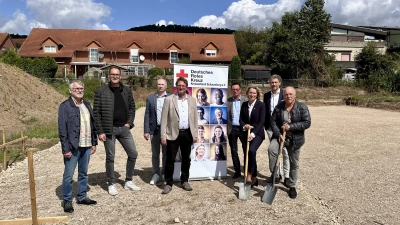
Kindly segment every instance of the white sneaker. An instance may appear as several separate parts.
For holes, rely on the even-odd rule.
[[[108,193],[112,196],[114,196],[118,194],[118,192],[116,188],[115,184],[111,184],[113,185],[109,185],[108,188]]]
[[[158,174],[154,174],[150,182],[150,185],[155,185],[159,180],[159,175]]]
[[[141,189],[141,188],[135,185],[133,181],[126,181],[125,184],[124,188],[128,190],[140,191]]]

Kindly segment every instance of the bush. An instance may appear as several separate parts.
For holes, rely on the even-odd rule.
[[[96,89],[102,85],[100,79],[86,78],[81,81],[84,83],[84,88],[85,90],[84,95],[84,99],[92,103],[92,105],[94,101],[94,97]]]
[[[142,76],[132,75],[128,77],[128,84],[132,86],[133,87],[137,86],[136,87],[140,86],[141,87],[145,87],[146,83],[146,81],[145,77]]]
[[[154,68],[150,68],[148,71],[148,74],[149,76],[154,75],[164,75],[164,73],[163,69],[156,67],[152,67]]]
[[[53,58],[47,56],[43,58],[33,58],[35,59],[27,58],[21,58],[15,50],[9,50],[4,54],[3,54],[0,60],[7,64],[16,66],[26,72],[36,77],[41,78],[54,78],[56,73],[58,69],[58,65]]]
[[[191,59],[187,57],[185,57],[181,58],[178,62],[178,63],[183,64],[192,64],[192,60]]]

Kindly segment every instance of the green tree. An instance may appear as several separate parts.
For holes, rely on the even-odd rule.
[[[324,0],[306,0],[300,11],[288,12],[283,15],[280,23],[274,22],[271,31],[271,38],[268,39],[265,54],[265,64],[271,67],[273,73],[279,73],[285,78],[296,78],[305,77],[319,80],[329,84],[332,79],[329,74],[331,70],[330,65],[324,64],[331,61],[326,59],[327,56],[324,50],[324,45],[328,43],[330,39],[331,24],[330,21],[331,16],[323,8],[324,4]]]
[[[235,31],[235,41],[239,57],[242,64],[253,65],[263,65],[263,55],[267,40],[269,37],[270,32],[268,28],[260,29],[250,26],[240,27]]]
[[[233,56],[229,67],[228,75],[228,79],[231,80],[233,81],[231,82],[240,82],[242,79],[241,72],[241,62],[239,56],[235,55],[237,56]]]
[[[364,85],[364,89],[370,92],[377,92],[381,91],[396,92],[400,91],[400,79],[399,68],[396,62],[399,60],[399,56],[397,53],[387,54],[381,54],[378,50],[375,43],[369,41],[367,44],[355,58],[356,66],[359,77],[364,79],[363,83]]]

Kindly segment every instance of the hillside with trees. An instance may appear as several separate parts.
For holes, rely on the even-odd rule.
[[[152,24],[154,25],[148,25],[130,28],[126,31],[140,31],[161,32],[167,32],[188,33],[199,33],[220,34],[230,34],[234,33],[234,30],[229,29],[225,28],[216,28],[216,29],[208,27],[200,27],[185,25],[176,25],[178,24],[170,25],[156,25]]]

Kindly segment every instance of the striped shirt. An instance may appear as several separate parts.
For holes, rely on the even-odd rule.
[[[79,107],[80,113],[80,132],[79,143],[79,147],[90,147],[92,146],[91,139],[91,132],[90,115],[89,111],[85,105],[84,103],[77,105]]]

